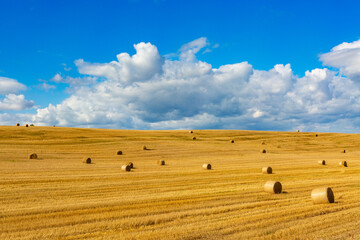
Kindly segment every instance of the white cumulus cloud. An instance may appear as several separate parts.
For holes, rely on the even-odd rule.
[[[7,94],[3,100],[0,100],[0,111],[11,110],[22,110],[30,108],[34,106],[34,102],[32,101],[27,101],[24,96],[25,95]]]
[[[16,93],[18,92],[26,89],[26,86],[20,83],[14,79],[12,79],[4,77],[0,77],[0,95],[2,95],[12,93]]]

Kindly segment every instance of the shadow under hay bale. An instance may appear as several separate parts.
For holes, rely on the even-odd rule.
[[[118,155],[122,155],[123,154],[121,150],[120,150],[115,153]]]
[[[322,165],[326,165],[326,161],[325,160],[321,160],[317,162],[319,163],[317,164]]]
[[[264,186],[264,191],[267,192],[271,193],[280,194],[282,191],[282,186],[280,182],[274,181],[267,181]]]
[[[211,170],[212,167],[211,164],[207,163],[205,165],[204,163],[202,167],[204,168],[202,169]]]
[[[122,171],[130,171],[131,169],[132,168],[128,165],[123,165],[121,168]]]
[[[83,159],[83,163],[90,164],[91,164],[92,161],[90,157],[84,157]]]
[[[266,153],[266,151],[267,150],[263,149],[259,151],[262,153]]]
[[[165,165],[165,161],[163,160],[159,160],[156,162],[160,165]]]
[[[339,161],[339,166],[348,167],[347,161],[341,161],[340,163]]]
[[[270,167],[263,167],[262,169],[262,173],[265,174],[272,174],[272,168]]]
[[[313,189],[311,195],[312,202],[315,204],[319,204],[334,203],[334,195],[332,189],[329,187],[323,187],[325,188],[321,188]]]
[[[134,166],[132,162],[128,162],[127,165],[130,166],[131,169],[135,167]]]
[[[38,155],[35,153],[31,153],[33,154],[29,154],[28,158],[31,159],[38,159]]]

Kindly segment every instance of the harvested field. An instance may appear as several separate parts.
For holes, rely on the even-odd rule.
[[[13,126],[0,128],[0,239],[295,239],[360,239],[360,135],[321,133],[321,137],[314,137],[314,133],[296,132],[270,132],[223,130],[195,130],[199,141],[193,141],[188,130],[178,131],[143,131],[40,127],[26,128]],[[312,189],[331,187],[335,197],[335,204],[313,204],[311,197]],[[129,172],[121,171],[122,162],[114,154],[114,150],[120,146],[124,153],[124,161],[133,162],[136,167]],[[283,194],[271,194],[264,191],[264,183],[271,180],[281,182]],[[260,171],[265,165],[276,169],[275,174],[264,174]],[[94,164],[83,164],[81,160],[85,156],[91,156]],[[41,161],[27,158],[32,151],[41,156]],[[209,161],[214,168],[207,172],[200,166]],[[259,146],[266,142],[266,154],[259,153]],[[339,161],[349,161],[349,168],[339,167]],[[160,158],[167,162],[160,168],[156,161]],[[326,158],[326,165],[319,167],[318,162]],[[141,146],[149,146],[150,151],[143,151]],[[229,139],[236,141],[229,145]],[[340,152],[346,148],[346,155]]]

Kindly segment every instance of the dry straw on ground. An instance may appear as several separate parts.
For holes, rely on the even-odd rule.
[[[207,163],[205,163],[205,165],[204,163],[202,167],[207,170],[211,170],[211,166],[212,168],[211,164]]]
[[[122,155],[122,151],[120,150],[115,153],[118,155]]]
[[[163,160],[159,160],[156,162],[160,165],[165,165],[165,161]]]
[[[334,203],[334,195],[332,189],[329,187],[323,187],[325,188],[321,188],[313,189],[311,195],[312,202],[315,204],[332,203]]]
[[[89,157],[84,157],[83,159],[83,163],[90,164],[91,164],[91,158]]]
[[[134,166],[132,162],[128,162],[127,165],[131,167],[129,168],[134,168]]]
[[[318,164],[322,165],[326,165],[326,161],[325,160],[321,160],[317,162],[319,163]]]
[[[123,165],[121,168],[122,171],[130,171],[131,169],[132,168],[128,165]]]
[[[340,166],[348,167],[347,161],[340,161],[339,163],[339,167]]]
[[[282,192],[282,186],[280,182],[274,181],[267,181],[264,186],[264,188],[265,192],[274,193],[278,194]]]
[[[38,157],[36,153],[32,153],[31,155],[30,153],[28,158],[31,159],[37,159]]]
[[[263,149],[259,152],[263,153],[266,153],[266,149]]]
[[[272,174],[272,168],[270,167],[263,167],[262,169],[262,173],[267,174]]]

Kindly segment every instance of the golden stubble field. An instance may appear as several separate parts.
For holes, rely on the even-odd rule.
[[[229,130],[194,130],[193,135],[186,131],[140,131],[42,127],[0,127],[0,239],[360,239],[360,135],[320,133],[317,138],[314,133],[241,131]],[[335,195],[335,203],[314,205],[310,197],[312,189],[319,187],[331,187]],[[284,194],[271,194],[263,191],[263,186],[268,179],[282,182]],[[121,166],[129,161],[133,162],[135,168],[130,172],[121,171]],[[271,166],[274,174],[261,174],[263,166]],[[92,157],[93,164],[84,164],[81,159],[86,156]],[[213,170],[203,170],[202,163],[212,163]],[[349,168],[337,166],[342,159],[348,162]],[[35,152],[40,158],[28,160],[28,155]],[[159,166],[156,161],[164,159],[167,165]],[[328,163],[324,166],[318,165],[318,161],[324,159]],[[117,150],[123,150],[123,155],[116,155]],[[141,150],[145,144],[150,150]],[[266,148],[266,155],[259,152]],[[191,140],[194,135],[198,140]],[[345,148],[347,153],[341,153]]]

